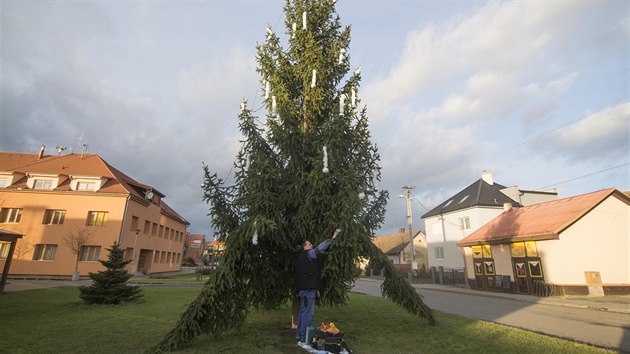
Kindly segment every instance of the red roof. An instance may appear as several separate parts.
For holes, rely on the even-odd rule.
[[[610,196],[615,196],[630,206],[630,198],[614,188],[611,188],[590,193],[533,205],[507,210],[485,225],[457,243],[459,247],[487,244],[496,244],[520,241],[558,239],[560,233],[577,221]]]
[[[408,233],[404,229],[400,232],[395,234],[391,234],[383,236],[378,236],[373,238],[373,243],[386,254],[397,254],[401,252],[409,243],[410,239]],[[422,232],[418,230],[414,230],[414,239],[417,234]]]
[[[143,192],[150,189],[161,197],[165,196],[151,186],[140,183],[110,165],[99,156],[95,154],[84,154],[48,155],[29,154],[6,152],[0,152],[0,171],[24,174],[49,174],[61,176],[79,176],[102,177],[109,179],[102,187],[93,193],[117,193],[128,194],[144,200]],[[159,205],[163,213],[187,224],[189,223],[162,200]],[[8,189],[28,189],[26,182],[26,176],[6,187]],[[53,190],[59,191],[70,191],[70,181],[66,180]]]

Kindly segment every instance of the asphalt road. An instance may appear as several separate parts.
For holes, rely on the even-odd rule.
[[[630,353],[630,315],[587,309],[575,308],[525,302],[512,299],[494,297],[479,291],[471,294],[430,289],[419,290],[428,306],[439,311],[511,326],[535,332],[591,344]],[[353,291],[381,297],[380,282],[358,280]]]

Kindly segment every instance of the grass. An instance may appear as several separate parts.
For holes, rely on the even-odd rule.
[[[120,305],[86,305],[80,302],[78,289],[67,287],[6,293],[0,296],[1,341],[0,353],[140,353],[154,345],[171,329],[187,304],[200,292],[198,288],[143,288],[144,297],[135,303]],[[314,322],[334,322],[345,333],[348,344],[357,354],[406,353],[613,353],[602,349],[494,324],[436,312],[438,325],[433,327],[426,326],[421,319],[412,316],[387,300],[360,294],[350,294],[349,305],[338,307],[317,307]],[[217,339],[207,336],[199,337],[180,353],[290,353],[302,354],[307,353],[296,347],[294,332],[289,326],[289,307],[273,311],[252,310],[241,332],[231,332]]]

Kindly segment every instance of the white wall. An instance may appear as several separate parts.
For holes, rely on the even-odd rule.
[[[595,271],[600,273],[603,284],[630,284],[630,207],[615,197],[609,197],[601,204],[560,234],[560,240],[537,241],[538,251],[542,261],[545,281],[560,284],[585,284],[585,271]]]
[[[444,221],[441,220],[439,215],[424,219],[427,236],[429,266],[452,268],[464,268],[464,260],[460,249],[457,247],[456,242],[468,236],[475,231],[503,212],[502,208],[475,207],[457,211],[443,215]],[[459,218],[469,217],[470,223],[470,230],[461,230]],[[435,247],[444,247],[444,259],[440,260],[435,257]]]

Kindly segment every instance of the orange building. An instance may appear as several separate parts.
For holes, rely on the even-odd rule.
[[[206,244],[205,240],[206,236],[202,234],[191,234],[187,233],[186,236],[186,244],[184,256],[184,260],[189,258],[192,259],[195,264],[199,264],[201,258],[204,253],[204,251]]]
[[[104,269],[98,260],[107,260],[108,249],[116,241],[126,250],[125,257],[133,261],[128,265],[129,272],[155,273],[179,271],[182,263],[186,230],[189,223],[163,201],[164,195],[153,187],[136,181],[110,165],[96,154],[45,155],[43,146],[39,154],[27,154],[0,152],[0,229],[24,235],[16,244],[9,275],[71,276],[76,268],[82,276]],[[86,235],[87,240],[75,254],[66,242]],[[0,243],[0,268],[4,265],[8,253],[9,243]]]

